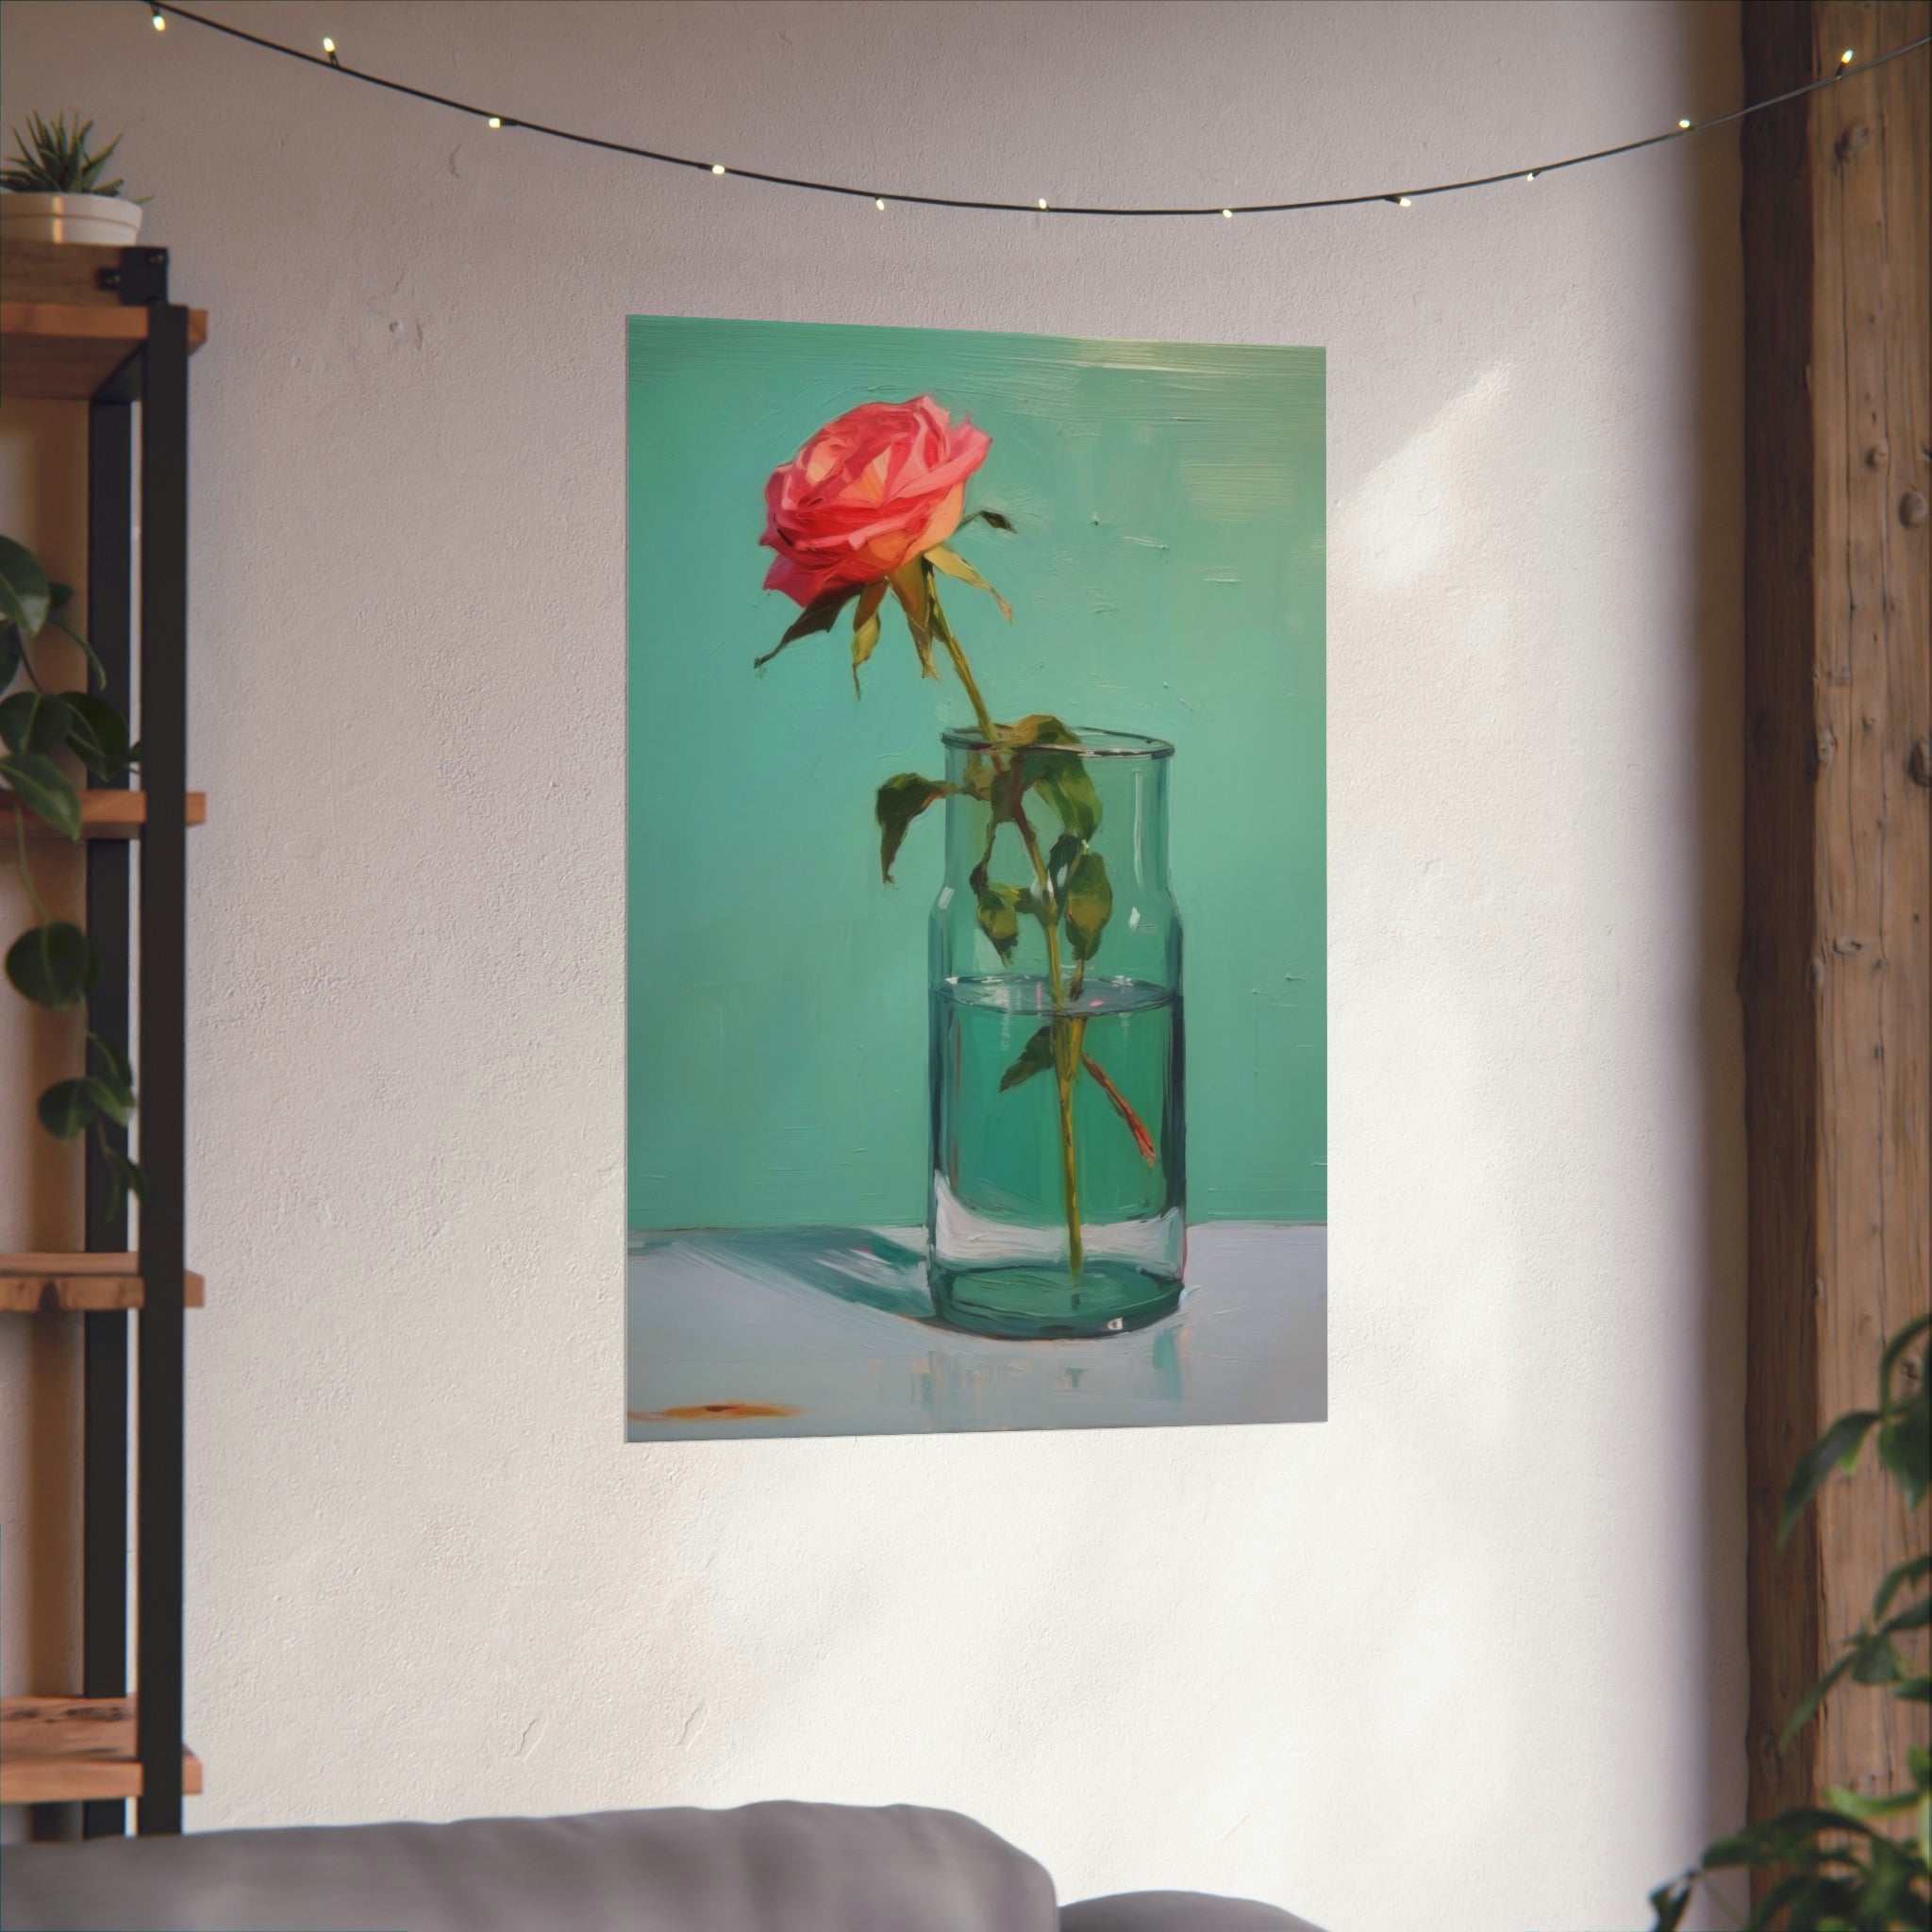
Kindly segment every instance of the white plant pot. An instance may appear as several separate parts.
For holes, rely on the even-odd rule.
[[[0,236],[7,240],[125,246],[136,242],[144,209],[137,203],[114,196],[0,192]]]

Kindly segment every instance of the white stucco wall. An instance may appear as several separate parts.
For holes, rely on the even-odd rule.
[[[192,845],[191,1249],[211,1304],[191,1321],[189,1718],[209,1777],[198,1826],[805,1796],[959,1807],[1041,1856],[1067,1894],[1158,1884],[1258,1894],[1343,1932],[1635,1926],[1645,1890],[1742,1809],[1740,1068],[1731,980],[1738,903],[1740,298],[1735,142],[1723,136],[1477,196],[1294,218],[1115,225],[856,207],[558,148],[282,63],[125,4],[7,4],[0,110],[76,106],[114,129],[182,295],[213,314],[194,372],[193,776],[212,807]],[[625,1448],[621,1436],[624,316],[638,310],[1327,345],[1330,395],[1332,1420],[1324,1426]],[[1728,5],[209,5],[222,18],[515,113],[763,167],[994,196],[1193,201],[1371,189],[1548,159],[1734,104],[1736,16]],[[0,1327],[0,1531],[7,1541],[5,1690],[59,1690],[70,1586],[58,1391],[28,1400],[28,1354],[60,1355],[58,1324]],[[0,513],[74,558],[73,423],[0,411]],[[9,1101],[5,1240],[60,1239]],[[24,1015],[7,1011],[0,1063],[19,1093]]]

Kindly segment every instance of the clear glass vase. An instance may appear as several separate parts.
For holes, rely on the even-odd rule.
[[[1136,1329],[1173,1311],[1181,1294],[1185,1232],[1185,1143],[1180,924],[1168,875],[1168,789],[1174,747],[1158,740],[1081,727],[1067,736],[1049,719],[1012,727],[1003,736],[1024,741],[1030,726],[1050,727],[1046,741],[992,743],[974,730],[946,732],[946,875],[931,917],[929,1280],[939,1319],[963,1330],[1011,1337],[1098,1336]]]

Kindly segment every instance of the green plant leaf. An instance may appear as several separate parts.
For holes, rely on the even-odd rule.
[[[1782,1503],[1776,1541],[1781,1549],[1801,1512],[1835,1467],[1848,1472],[1855,1466],[1868,1433],[1879,1419],[1875,1411],[1857,1411],[1840,1417],[1804,1457],[1790,1481]]]
[[[17,627],[24,639],[30,640],[45,625],[51,604],[51,590],[44,571],[29,550],[12,540],[0,535],[0,616]]]
[[[911,823],[939,799],[955,790],[945,782],[926,778],[913,772],[895,774],[879,787],[875,798],[875,817],[881,835],[881,865],[883,880],[891,883],[891,867]]]
[[[1932,1486],[1932,1391],[1922,1391],[1915,1398],[1888,1409],[1878,1432],[1878,1452],[1881,1461],[1905,1490],[1908,1502],[1915,1507],[1923,1501]]]
[[[1880,1368],[1880,1398],[1882,1410],[1891,1407],[1890,1385],[1892,1374],[1899,1360],[1913,1341],[1932,1327],[1932,1313],[1916,1318],[1905,1325],[1891,1338],[1882,1355]],[[1920,1384],[1924,1391],[1924,1376]]]
[[[859,691],[858,671],[871,656],[880,638],[881,627],[877,613],[886,592],[886,586],[883,582],[869,586],[862,591],[855,608],[852,651],[852,669],[855,695]]]
[[[102,967],[99,958],[82,929],[69,922],[56,921],[32,927],[19,936],[6,954],[5,969],[8,979],[25,998],[58,1011],[80,1002],[96,983]]]
[[[38,1105],[39,1117],[45,1129],[57,1139],[66,1141],[75,1138],[99,1117],[92,1083],[81,1078],[69,1078],[56,1083],[42,1093]]]
[[[1784,1750],[1810,1720],[1825,1696],[1852,1669],[1857,1659],[1856,1652],[1847,1652],[1835,1660],[1824,1674],[1807,1690],[1789,1718],[1780,1735],[1779,1749]]]
[[[1869,1839],[1874,1836],[1868,1826],[1843,1813],[1822,1807],[1808,1807],[1785,1812],[1716,1840],[1707,1850],[1702,1863],[1708,1869],[1787,1863],[1851,1862],[1850,1855],[1841,1848],[1818,1844],[1821,1835],[1845,1833]]]
[[[1872,1614],[1874,1621],[1884,1618],[1890,1603],[1898,1591],[1907,1585],[1932,1574],[1932,1554],[1921,1554],[1895,1566],[1881,1582],[1874,1595]]]
[[[128,1058],[97,1034],[89,1033],[88,1046],[101,1063],[102,1071],[98,1076],[131,1111],[135,1103],[134,1071]]]
[[[110,780],[124,776],[136,760],[134,747],[129,743],[126,724],[116,708],[109,701],[86,691],[62,692],[61,699],[73,715],[68,741],[69,747],[94,776]]]
[[[35,691],[23,691],[0,700],[0,739],[15,753],[52,754],[66,745],[75,714],[63,699]]]
[[[71,840],[78,841],[83,831],[79,795],[67,774],[42,754],[22,752],[0,757],[0,778],[8,782],[16,797],[56,830]]]
[[[1824,1794],[1829,1806],[1851,1816],[1869,1821],[1905,1814],[1914,1808],[1918,1801],[1918,1792],[1908,1791],[1866,1796],[1838,1786],[1827,1786]]]
[[[1057,900],[1064,901],[1068,873],[1083,849],[1081,841],[1071,833],[1064,833],[1054,841],[1047,858],[1047,871]]]
[[[1033,752],[1027,757],[1034,790],[1048,802],[1067,832],[1082,841],[1091,840],[1101,822],[1101,805],[1085,760],[1075,754]]]
[[[860,586],[851,585],[828,592],[808,605],[785,631],[776,646],[754,660],[754,668],[762,668],[793,642],[806,636],[830,631],[844,606],[859,593]]]
[[[1932,1703],[1932,1676],[1913,1675],[1905,1678],[1893,1686],[1890,1695],[1897,1700],[1917,1703]]]
[[[993,946],[1003,963],[1009,961],[1018,941],[1020,926],[1020,891],[1012,886],[982,881],[976,884],[976,918],[980,928]]]
[[[1113,893],[1103,858],[1088,850],[1074,860],[1068,873],[1064,899],[1064,922],[1074,958],[1084,962],[1094,958],[1113,909]]]
[[[945,545],[941,544],[929,548],[924,555],[933,567],[958,580],[983,591],[991,596],[1007,621],[1011,622],[1012,611],[1009,604],[972,565]]]
[[[1691,1897],[1692,1886],[1688,1879],[1659,1887],[1649,1894],[1649,1902],[1656,1915],[1652,1932],[1676,1932]]]
[[[1021,1085],[1041,1072],[1052,1069],[1054,1062],[1051,1024],[1041,1026],[1028,1039],[1021,1052],[1002,1074],[999,1086],[1001,1091],[1008,1091]]]
[[[1859,1643],[1853,1652],[1852,1679],[1868,1687],[1889,1685],[1906,1674],[1902,1660],[1889,1640],[1880,1636],[1874,1636]]]
[[[0,692],[4,692],[11,686],[21,668],[23,659],[23,648],[18,627],[9,621],[0,621]]]
[[[121,1150],[109,1143],[103,1131],[98,1143],[101,1156],[113,1185],[108,1207],[109,1215],[118,1214],[126,1196],[130,1194],[137,1200],[143,1202],[147,1199],[144,1175],[141,1168]]]

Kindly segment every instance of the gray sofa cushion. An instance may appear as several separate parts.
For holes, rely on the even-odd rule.
[[[0,1861],[0,1924],[9,1932],[1053,1932],[1058,1923],[1053,1886],[1042,1867],[972,1820],[941,1810],[772,1803],[725,1811],[671,1808],[564,1818],[225,1832],[71,1845],[8,1846]]]
[[[1144,1892],[1089,1900],[1061,1908],[1060,1932],[1319,1932],[1308,1923],[1275,1908],[1257,1903],[1216,1898],[1193,1893]]]

